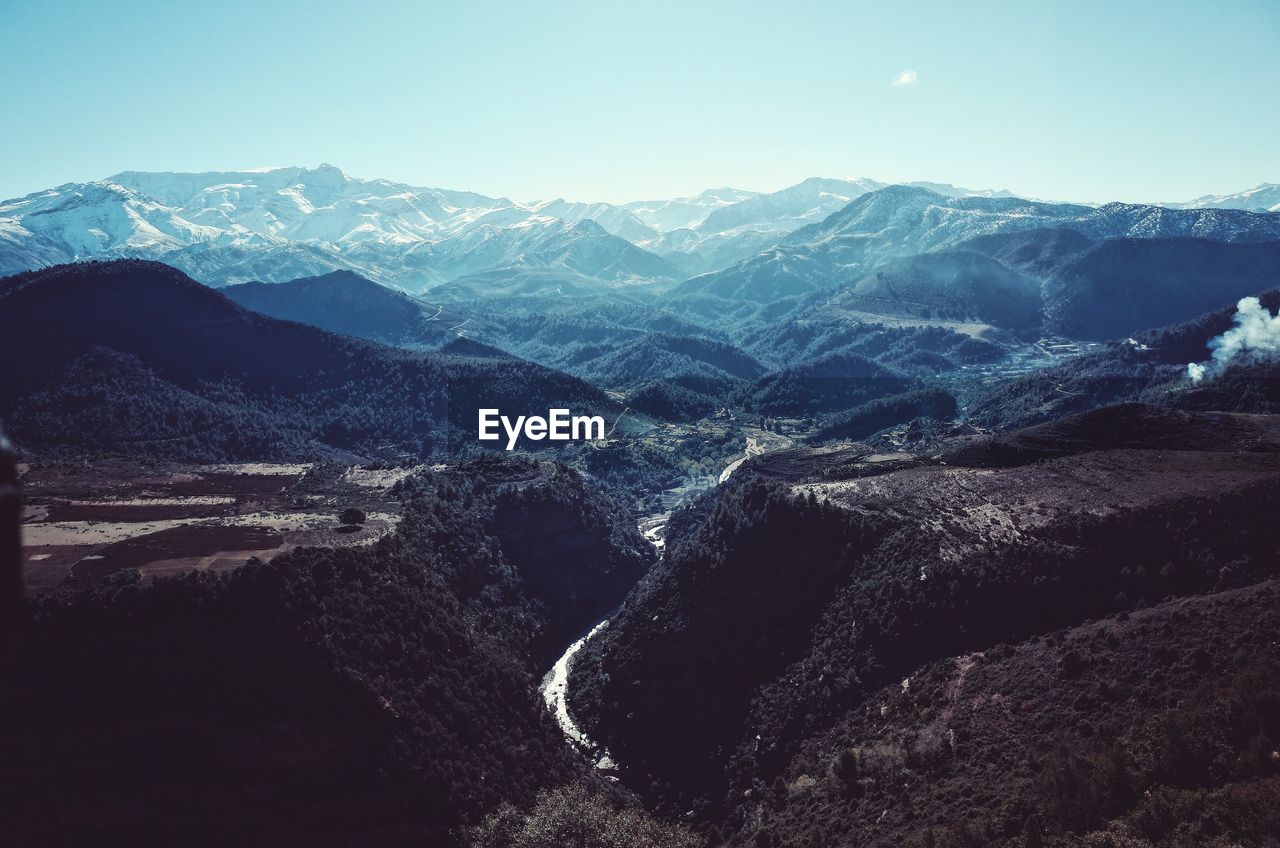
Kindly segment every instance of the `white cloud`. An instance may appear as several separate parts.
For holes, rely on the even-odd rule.
[[[898,74],[892,81],[892,85],[900,87],[918,85],[919,81],[918,75],[916,71],[911,69],[905,69]]]

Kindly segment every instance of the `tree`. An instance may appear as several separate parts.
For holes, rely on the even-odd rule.
[[[362,510],[352,507],[348,507],[341,512],[338,517],[340,522],[345,525],[363,524],[366,520],[366,515]]]
[[[649,848],[695,848],[702,843],[693,833],[678,825],[661,821],[640,808],[623,805],[599,790],[576,782],[539,792],[536,804],[527,814],[510,805],[503,805],[480,826],[469,833],[476,848],[563,848],[568,845],[586,848],[633,848],[640,845]]]

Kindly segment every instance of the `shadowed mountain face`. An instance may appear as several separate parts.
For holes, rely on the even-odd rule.
[[[403,293],[387,288],[348,271],[336,271],[322,276],[305,278],[277,284],[249,283],[229,286],[221,290],[227,297],[248,309],[273,317],[312,325],[331,332],[346,334],[394,346],[421,349],[438,347],[457,336],[451,329],[468,321],[471,316],[456,310],[430,306]]]
[[[999,749],[946,741],[949,728],[962,734],[971,706],[940,713],[949,701],[932,699],[928,714],[909,679],[973,662],[963,658],[1001,644],[1077,641],[1086,622],[1181,598],[1254,585],[1275,577],[1280,550],[1268,522],[1280,499],[1280,419],[1274,416],[1219,416],[1127,407],[951,452],[941,461],[901,454],[886,458],[858,445],[781,451],[746,462],[693,530],[686,530],[575,666],[571,693],[587,730],[625,765],[623,779],[661,808],[700,811],[737,832],[730,844],[749,844],[762,829],[786,844],[816,818],[834,828],[835,809],[809,810],[785,785],[808,773],[821,804],[850,805],[869,821],[883,812],[882,793],[907,791],[915,807],[873,833],[884,844],[899,844],[931,823],[941,828],[961,823],[943,818],[932,768],[969,774]],[[1103,699],[1076,703],[1083,721],[1108,722],[1129,739],[1141,736],[1149,711],[1114,713],[1104,703],[1130,697],[1137,680],[1117,669]],[[996,834],[1017,834],[1035,804],[1030,776],[1009,785],[1018,793],[1009,809],[988,803],[978,818]],[[864,749],[866,774],[851,770],[843,780],[868,779],[867,798],[824,789],[834,745]],[[897,693],[913,705],[912,728],[935,724],[941,744],[887,735],[886,720],[899,715]],[[779,802],[795,804],[790,824],[772,825],[758,813],[775,778],[784,778]],[[1053,743],[1050,729],[1005,725],[1041,762]],[[1066,647],[1041,654],[1071,680],[1079,674]],[[874,762],[877,743],[908,758],[897,769]],[[1226,685],[1243,666],[1233,666],[1214,679]],[[1216,780],[1249,777],[1246,769]],[[1158,639],[1135,651],[1157,650]]]
[[[1137,333],[1132,339],[1105,344],[1101,349],[992,386],[976,400],[970,415],[983,426],[1004,429],[1042,422],[1113,403],[1139,401],[1194,410],[1214,410],[1265,413],[1280,412],[1280,363],[1268,356],[1242,356],[1195,385],[1187,378],[1187,364],[1210,358],[1210,342],[1232,328],[1236,307],[1224,307],[1181,324]],[[1271,289],[1258,296],[1262,307],[1273,312],[1280,308],[1280,290]]]
[[[451,440],[473,438],[477,407],[538,410],[571,403],[578,409],[612,410],[613,404],[602,393],[579,380],[530,363],[408,353],[251,312],[158,262],[123,262],[62,266],[0,281],[0,359],[15,364],[0,391],[0,410],[9,417],[15,438],[30,447],[204,459],[297,457],[325,451],[428,456],[447,450]]]
[[[944,322],[985,324],[1018,333],[1038,332],[1042,322],[1042,302],[1039,282],[986,257],[962,251],[925,254],[893,262],[844,288],[824,306],[824,310],[848,314],[864,314],[871,321],[876,316],[940,320]]]
[[[1280,262],[1280,242],[1230,244],[1202,239],[1177,238],[1154,240],[1122,239],[1102,242],[1065,261],[1045,282],[1046,325],[1051,331],[1073,338],[1112,339],[1184,320],[1274,285]]]
[[[733,381],[750,379],[762,375],[765,369],[749,355],[726,343],[698,337],[678,336],[665,333],[649,333],[628,343],[616,347],[604,347],[590,356],[582,356],[573,366],[575,371],[605,385],[628,386],[653,378],[674,379],[694,377],[704,380]]]
[[[981,236],[965,243],[964,248],[991,257],[1006,266],[1043,281],[1044,323],[1047,330],[1072,338],[1111,339],[1179,322],[1274,285],[1276,268],[1280,265],[1280,241],[1234,243],[1206,238],[1120,238],[1094,242],[1064,229]]]
[[[727,343],[706,337],[706,329],[647,306],[593,308],[574,301],[532,310],[527,306],[495,304],[460,306],[405,295],[348,272],[337,272],[278,284],[251,283],[229,286],[219,291],[242,306],[264,314],[407,349],[486,357],[512,356],[504,349],[610,387],[628,387],[652,378],[698,377],[720,379],[758,378],[765,370],[749,355]]]
[[[904,390],[911,382],[899,372],[860,355],[848,353],[831,353],[801,364],[774,372],[762,378],[752,386],[745,404],[747,408],[768,415],[811,415],[849,408]]]
[[[982,322],[1006,330],[1052,332],[1075,338],[1109,338],[1189,318],[1215,305],[1264,287],[1280,256],[1280,218],[1236,210],[1180,210],[1122,204],[1093,207],[1030,202],[1015,198],[944,197],[924,189],[896,186],[864,195],[820,223],[800,229],[772,248],[725,270],[693,278],[674,290],[671,303],[693,315],[741,314],[741,304],[776,305],[785,315],[818,305],[825,299],[870,321],[877,316],[920,320]]]

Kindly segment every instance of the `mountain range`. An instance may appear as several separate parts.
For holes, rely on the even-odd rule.
[[[71,183],[0,203],[0,275],[82,259],[159,258],[212,286],[255,280],[274,282],[344,269],[404,290],[419,291],[474,274],[505,276],[561,274],[603,282],[672,281],[724,268],[780,243],[795,243],[794,230],[821,223],[861,196],[888,188],[880,181],[812,178],[777,192],[761,193],[730,188],[710,189],[692,197],[613,204],[555,200],[524,202],[474,193],[350,177],[332,165],[229,172],[179,173],[127,171],[95,182]],[[1276,185],[1264,184],[1255,189],[1170,206],[1266,210],[1280,202]],[[946,198],[981,197],[1018,203],[1007,191],[978,191],[934,183],[910,184]]]
[[[861,196],[821,222],[798,229],[775,246],[720,271],[693,277],[670,293],[672,308],[694,315],[760,319],[762,306],[770,319],[814,306],[834,294],[866,315],[923,318],[1057,332],[1079,338],[1102,338],[1189,318],[1221,302],[1267,287],[1261,278],[1274,273],[1276,244],[1280,242],[1280,216],[1229,209],[1182,209],[1115,203],[1097,207],[1047,203],[1008,197],[949,197],[919,187],[893,186]],[[1142,313],[1157,290],[1163,294],[1158,315]],[[1115,309],[1101,308],[1098,298],[1132,298]],[[1110,292],[1118,272],[1138,282]],[[1011,313],[1003,321],[994,317],[996,307]]]
[[[773,196],[727,190],[630,209],[500,205],[487,223],[448,230],[446,205],[505,201],[423,190],[423,235],[320,240],[352,190],[346,177],[222,203],[210,185],[123,178],[36,198],[4,223],[5,257],[38,265],[71,249],[160,257],[77,261],[0,277],[0,416],[24,455],[23,550],[8,569],[36,586],[0,699],[0,787],[0,820],[20,844],[62,844],[90,832],[111,843],[258,842],[284,829],[281,845],[422,844],[480,848],[878,846],[1264,846],[1280,825],[1280,608],[1274,516],[1280,501],[1279,291],[1280,214],[1221,208],[1059,204],[908,186],[850,186],[815,180]],[[486,451],[473,438],[478,407],[530,413],[561,405],[613,421],[606,439],[560,446],[524,440],[521,457]],[[714,272],[687,277],[695,252],[661,254],[609,231],[608,227],[684,223],[669,231],[773,243]],[[207,510],[248,524],[146,525],[158,516]],[[259,547],[283,520],[302,526],[292,551]],[[306,463],[282,485],[261,463]]]
[[[1272,183],[1263,183],[1252,189],[1224,195],[1205,195],[1188,202],[1164,204],[1175,208],[1222,208],[1261,212],[1280,212],[1280,184]]]
[[[410,294],[425,294],[435,312],[462,316],[447,327],[475,331],[468,305],[497,299],[577,301],[602,296],[621,303],[663,305],[705,327],[770,323],[784,317],[925,323],[972,334],[990,328],[1017,333],[1054,332],[1080,338],[1107,338],[1192,317],[1234,297],[1267,287],[1280,227],[1275,186],[1161,206],[1115,203],[1095,206],[1026,200],[1004,191],[976,191],[939,184],[888,185],[874,180],[810,179],[771,194],[722,187],[690,197],[619,204],[531,201],[349,177],[334,166],[195,173],[126,172],[92,183],[73,183],[0,203],[0,275],[75,260],[132,257],[160,260],[209,285],[277,283],[342,271]],[[409,333],[382,327],[355,334],[407,346],[443,344],[443,318]],[[242,294],[268,310],[272,292]],[[1165,291],[1152,311],[1150,294]]]
[[[415,291],[471,274],[492,270],[551,269],[609,281],[674,279],[740,259],[800,226],[820,220],[860,194],[885,187],[879,182],[811,179],[773,194],[714,188],[692,197],[618,205],[555,200],[526,203],[474,193],[352,178],[330,164],[315,169],[291,168],[236,172],[176,173],[124,172],[101,181],[68,184],[0,204],[0,273],[89,258],[161,258],[212,285],[260,279],[272,282],[337,269],[357,270],[370,279]]]

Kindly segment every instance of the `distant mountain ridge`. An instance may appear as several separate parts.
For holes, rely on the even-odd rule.
[[[857,261],[849,235],[878,238],[882,255],[890,238],[900,241],[895,255],[939,249],[964,238],[1034,226],[1069,226],[1091,237],[1179,235],[1222,238],[1223,216],[1236,210],[1263,211],[1280,207],[1280,186],[1265,183],[1249,191],[1160,206],[1117,204],[1091,206],[1023,200],[1004,190],[974,190],[941,183],[890,184],[871,179],[810,178],[778,191],[763,193],[730,188],[710,189],[691,197],[617,204],[556,199],[531,202],[377,179],[358,179],[328,165],[198,173],[123,172],[99,181],[67,184],[0,202],[0,275],[86,259],[158,259],[213,287],[250,281],[279,282],[343,270],[413,293],[448,285],[439,295],[463,301],[493,295],[585,295],[636,283],[672,284],[702,274],[736,275],[735,265],[748,262],[754,276],[769,262],[802,268],[774,285],[780,295],[820,285],[827,270],[803,270],[810,256],[796,247],[822,241],[838,265]],[[942,198],[910,210],[903,207],[903,198]],[[1201,223],[1180,229],[1170,222],[1193,219]]]
[[[123,172],[96,182],[67,184],[0,203],[0,274],[86,259],[158,258],[214,286],[260,279],[271,283],[343,269],[406,290],[420,290],[464,276],[501,270],[558,268],[607,281],[678,279],[741,259],[804,224],[822,219],[860,194],[886,185],[872,180],[809,180],[770,195],[728,188],[708,190],[694,197],[623,204],[570,202],[564,199],[521,203],[504,197],[351,177],[327,163],[318,167],[194,173]]]
[[[1260,288],[1261,277],[1274,273],[1276,249],[1280,249],[1280,216],[1229,209],[1183,209],[1115,203],[1097,207],[1032,201],[1011,197],[949,197],[921,188],[893,186],[860,197],[818,223],[797,230],[773,247],[723,270],[689,279],[674,289],[668,303],[686,313],[710,317],[740,313],[752,304],[776,317],[835,296],[871,315],[986,322],[1012,330],[1035,330],[1025,307],[1034,305],[1036,293],[1010,275],[1026,275],[1042,286],[1045,329],[1083,338],[1106,338],[1191,317],[1216,304]],[[1017,319],[1002,307],[1000,291],[1018,292]],[[1164,292],[1175,295],[1157,303],[1149,317],[1147,303]],[[986,267],[965,252],[983,254],[997,261]]]
[[[1160,204],[1176,208],[1222,208],[1261,212],[1280,212],[1280,183],[1262,183],[1254,188],[1225,195],[1205,195],[1188,202]]]
[[[719,269],[783,240],[788,234],[806,225],[820,222],[861,196],[888,188],[891,184],[865,178],[852,180],[811,177],[797,184],[773,193],[758,194],[715,207],[700,221],[690,226],[663,233],[661,237],[640,245],[667,256],[693,273]],[[933,183],[909,183],[910,186],[927,188],[947,196],[981,196],[1012,197],[1007,191],[980,191]]]

